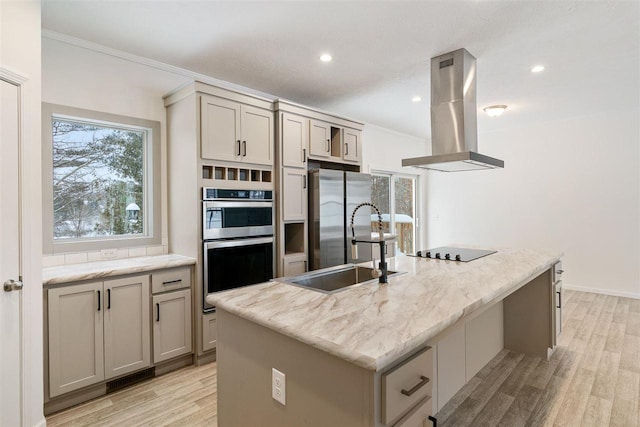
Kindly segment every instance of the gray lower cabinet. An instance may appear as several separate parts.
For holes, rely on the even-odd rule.
[[[48,323],[49,377],[50,397],[54,397],[74,390],[150,366],[149,281],[149,276],[145,275],[51,289],[48,292]]]
[[[103,283],[99,282],[52,289],[48,290],[48,330],[49,352],[49,378],[50,396],[54,397],[104,380],[103,323],[102,299]]]
[[[169,292],[153,296],[153,315],[154,363],[160,362],[185,354],[192,353],[191,312],[191,289],[185,289],[183,290]]]
[[[150,349],[149,293],[149,275],[104,281],[105,303],[104,324],[105,379],[109,379],[147,367],[151,365]]]
[[[207,351],[215,349],[217,344],[217,320],[216,313],[214,312],[212,313],[204,314],[202,317],[202,331],[203,347],[203,351]]]

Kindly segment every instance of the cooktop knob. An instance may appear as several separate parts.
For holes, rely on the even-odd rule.
[[[418,257],[422,257],[422,251],[417,251],[416,256]]]
[[[445,259],[448,260],[450,260],[451,257],[449,253],[446,253],[445,255]]]
[[[457,261],[461,261],[461,257],[458,253],[456,256],[455,254],[455,260]]]
[[[429,251],[426,252],[426,257],[429,258],[431,258],[431,252]]]
[[[437,259],[441,259],[441,255],[438,251],[438,254],[437,252],[435,256]]]

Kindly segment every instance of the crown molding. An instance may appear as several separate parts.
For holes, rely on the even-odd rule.
[[[41,37],[85,49],[142,65],[159,70],[188,78],[222,88],[242,93],[246,93],[272,100],[279,98],[277,96],[259,91],[206,75],[168,64],[155,60],[95,43],[82,39],[42,28]]]

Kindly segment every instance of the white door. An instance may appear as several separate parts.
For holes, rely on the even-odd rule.
[[[0,78],[0,281],[6,284],[9,280],[20,281],[20,252],[19,195],[19,87]],[[2,290],[0,296],[0,426],[21,426],[21,402],[22,386],[21,377],[22,369],[20,356],[22,343],[21,312],[21,292],[17,290],[11,291]]]

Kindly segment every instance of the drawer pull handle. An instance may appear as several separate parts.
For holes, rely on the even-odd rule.
[[[176,280],[168,281],[164,281],[163,280],[162,285],[169,285],[179,283],[183,282],[182,281],[182,279],[178,279]]]
[[[437,427],[437,420],[436,418],[432,416],[428,416],[428,420],[432,422],[433,426],[433,427]]]
[[[561,297],[561,293],[560,291],[556,291],[556,292],[558,296],[558,305],[555,307],[559,309],[562,308]]]
[[[429,382],[429,378],[422,375],[420,377],[421,381],[412,388],[409,390],[401,389],[401,393],[406,396],[410,396],[414,394],[418,390]]]

